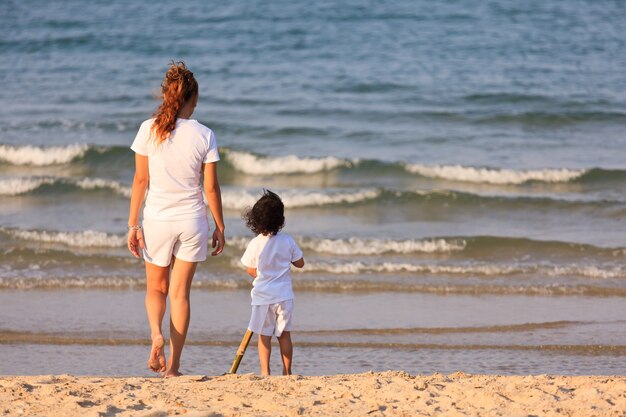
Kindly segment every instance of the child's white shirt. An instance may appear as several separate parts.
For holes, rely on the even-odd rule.
[[[294,298],[290,273],[291,269],[291,263],[302,258],[303,254],[293,238],[287,234],[279,232],[275,235],[266,236],[261,234],[252,239],[242,257],[241,261],[247,268],[257,268],[257,276],[254,280],[251,292],[252,300],[251,305],[258,305],[273,304]]]

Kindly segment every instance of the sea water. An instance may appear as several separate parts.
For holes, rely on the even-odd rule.
[[[159,85],[170,59],[186,61],[200,83],[200,100],[193,117],[215,130],[222,159],[218,166],[226,220],[227,246],[222,256],[210,258],[197,269],[192,296],[192,319],[183,359],[183,373],[224,373],[248,322],[250,281],[238,261],[251,236],[239,216],[267,187],[281,195],[286,206],[286,228],[304,250],[307,267],[292,273],[296,298],[294,326],[295,371],[304,375],[402,368],[413,373],[448,372],[497,373],[624,374],[626,370],[626,139],[625,4],[606,1],[539,2],[407,1],[377,2],[201,2],[162,4],[112,1],[106,3],[13,1],[3,3],[0,18],[0,102],[0,374],[63,373],[125,375],[146,374],[148,328],[143,305],[144,267],[125,250],[125,231],[134,165],[129,147],[141,122],[155,111]],[[241,366],[244,372],[259,371],[253,346]]]

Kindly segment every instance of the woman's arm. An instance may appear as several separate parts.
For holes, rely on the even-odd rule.
[[[212,242],[212,247],[216,249],[210,254],[213,256],[219,255],[223,250],[225,243],[224,232],[225,226],[224,226],[222,205],[221,192],[217,175],[217,167],[215,162],[203,164],[203,177],[204,189],[210,211],[214,220],[216,228],[213,233]]]
[[[144,155],[135,154],[135,173],[132,188],[128,221],[128,227],[134,227],[139,225],[139,216],[149,182],[148,157]],[[143,234],[141,229],[137,228],[135,229],[129,229],[127,241],[128,248],[133,255],[138,258],[140,257],[139,248],[144,248]]]

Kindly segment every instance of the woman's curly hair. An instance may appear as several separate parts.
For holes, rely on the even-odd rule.
[[[178,112],[184,104],[198,94],[198,84],[193,74],[182,61],[176,62],[172,61],[169,69],[166,74],[165,78],[161,85],[161,89],[163,97],[163,102],[158,108],[153,116],[155,120],[152,126],[151,131],[155,138],[157,143],[161,143],[168,138],[171,132],[175,129]]]
[[[256,202],[252,208],[245,210],[242,216],[248,228],[255,234],[272,235],[276,235],[283,227],[285,222],[284,211],[284,206],[279,196],[270,190],[264,190],[263,196]]]

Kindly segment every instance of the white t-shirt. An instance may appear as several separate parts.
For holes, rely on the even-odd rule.
[[[220,161],[215,135],[212,130],[193,119],[182,119],[178,118],[176,123],[176,127],[171,133],[170,137],[160,144],[156,144],[155,137],[151,133],[151,129],[154,119],[147,120],[142,123],[131,148],[137,154],[148,156],[150,178],[144,211],[144,218],[171,221],[202,217],[207,215],[206,207],[204,203],[200,181],[202,170],[202,164]]]
[[[247,268],[257,268],[257,276],[253,281],[253,288],[251,292],[252,300],[251,305],[259,305],[272,304],[291,299],[294,297],[290,275],[291,263],[304,257],[302,252],[291,236],[279,232],[275,235],[258,235],[251,241],[242,257],[241,261]]]

